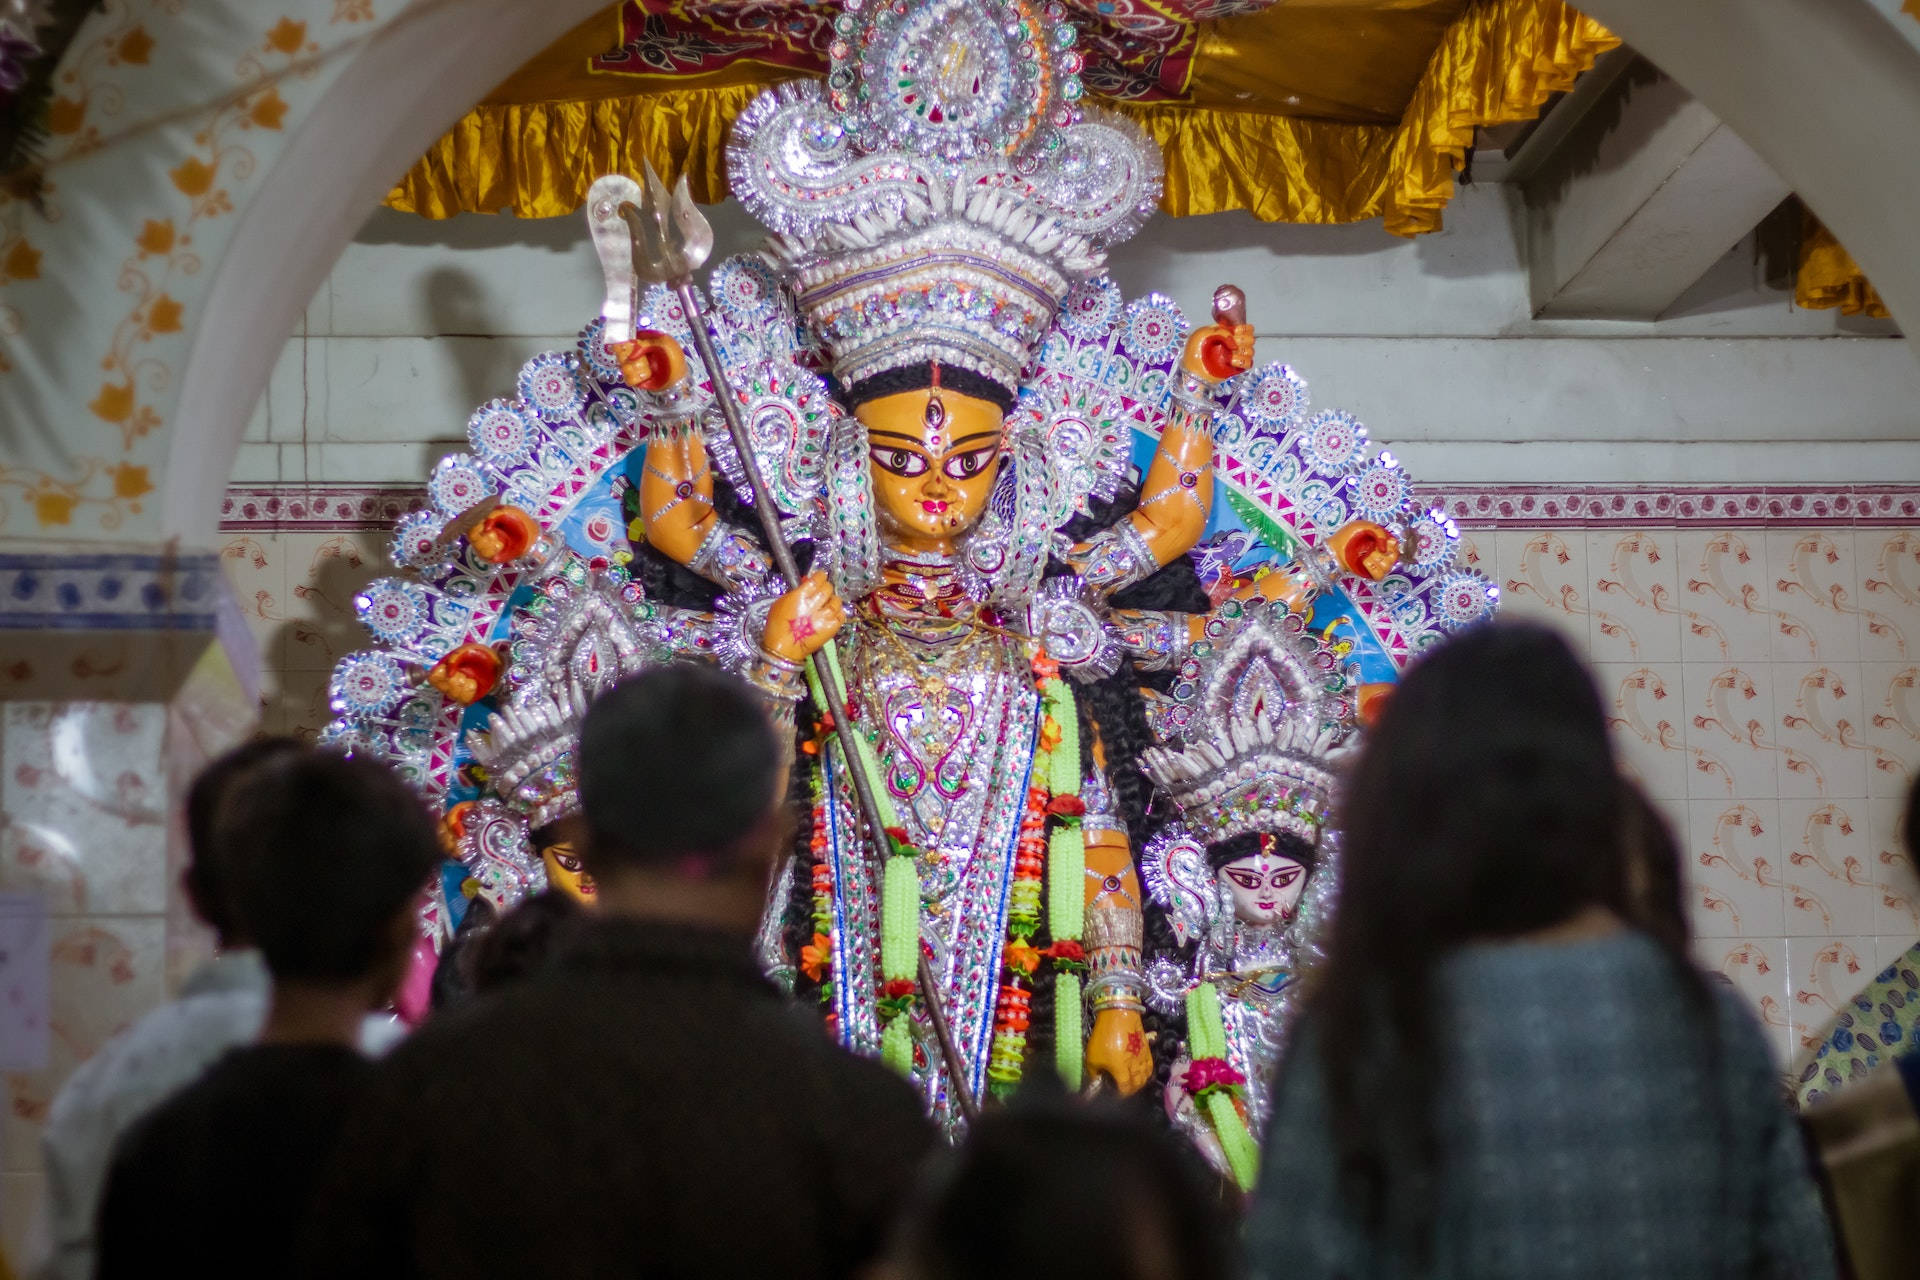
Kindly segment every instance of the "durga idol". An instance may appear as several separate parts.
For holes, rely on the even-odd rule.
[[[1039,13],[981,2],[881,11],[826,85],[782,85],[748,108],[729,147],[730,178],[745,206],[780,232],[768,253],[791,284],[805,328],[820,339],[837,393],[830,419],[811,576],[758,608],[758,646],[744,672],[785,710],[803,694],[802,664],[836,636],[862,759],[846,760],[822,737],[798,756],[808,844],[783,902],[779,965],[822,1003],[842,1040],[911,1070],[937,1113],[950,1108],[945,1073],[962,1070],[975,1093],[1008,1093],[1038,1061],[1076,1087],[1095,1078],[1126,1094],[1146,1086],[1154,1068],[1143,1021],[1141,893],[1124,811],[1104,773],[1110,741],[1125,742],[1128,768],[1141,743],[1112,715],[1139,711],[1138,678],[1113,661],[1083,674],[1105,687],[1078,697],[1059,669],[1094,646],[1164,667],[1185,637],[1186,623],[1110,610],[1109,597],[1186,554],[1201,536],[1213,498],[1209,387],[1251,365],[1253,337],[1244,322],[1204,326],[1186,339],[1177,400],[1130,513],[1076,542],[1060,534],[1076,510],[1033,414],[1015,415],[1030,364],[1074,283],[1097,270],[1105,247],[1133,231],[1158,197],[1158,156],[1130,126],[1075,109],[1074,60]],[[720,518],[706,439],[689,429],[651,443],[637,493],[646,545],[736,591],[765,570],[752,547]],[[669,402],[691,400],[685,350],[656,331],[614,348],[628,382]],[[929,954],[961,1062],[943,1062],[911,969],[889,957],[895,931]],[[895,839],[878,857],[865,844],[847,770],[869,767]],[[880,866],[903,854],[913,860],[915,888],[904,922]],[[928,74],[964,62],[975,75]]]

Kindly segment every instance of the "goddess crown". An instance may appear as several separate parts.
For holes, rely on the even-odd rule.
[[[1080,60],[1062,5],[1028,0],[846,0],[835,25],[827,80],[784,83],[758,96],[736,123],[727,156],[730,183],[746,208],[775,233],[766,254],[792,278],[800,307],[827,345],[837,379],[847,388],[887,371],[933,361],[978,373],[1011,392],[1073,283],[1101,267],[1106,249],[1136,232],[1158,202],[1162,177],[1160,152],[1129,122],[1081,107]]]

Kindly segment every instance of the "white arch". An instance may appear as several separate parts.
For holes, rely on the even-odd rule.
[[[221,497],[242,432],[291,326],[372,206],[433,140],[530,55],[605,6],[603,0],[452,0],[398,20],[357,55],[301,126],[244,212],[209,290],[182,378],[163,503],[162,530],[189,545],[208,545],[213,539]],[[1920,171],[1920,51],[1889,29],[1888,19],[1862,0],[1685,0],[1586,0],[1586,7],[1705,102],[1763,155],[1848,246],[1897,315],[1920,316]]]
[[[403,14],[358,53],[299,126],[244,210],[209,286],[182,376],[173,422],[161,517],[161,534],[190,546],[212,544],[222,497],[244,429],[292,327],[367,215],[438,136],[538,50],[605,7],[605,0],[452,0]]]

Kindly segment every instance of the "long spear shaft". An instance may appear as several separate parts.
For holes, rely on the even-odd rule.
[[[780,522],[780,515],[756,461],[748,429],[707,326],[705,313],[688,275],[667,282],[681,302],[697,352],[708,373],[747,485],[752,491],[756,514],[775,564],[790,590],[800,584],[801,576]],[[872,784],[858,754],[847,696],[835,661],[814,656],[807,661],[830,705],[829,711],[879,872],[890,842]],[[930,962],[923,949],[917,954],[917,980],[947,1069],[948,1087],[969,1125],[978,1117],[978,1105],[966,1074],[966,1059],[959,1053]],[[641,211],[629,202],[618,209],[639,236]],[[821,655],[832,655],[834,644],[829,639]]]

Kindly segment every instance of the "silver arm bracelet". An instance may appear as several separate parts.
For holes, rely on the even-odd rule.
[[[1144,579],[1160,568],[1148,545],[1127,517],[1094,535],[1087,543],[1081,576],[1086,586],[1103,594],[1111,594]]]

